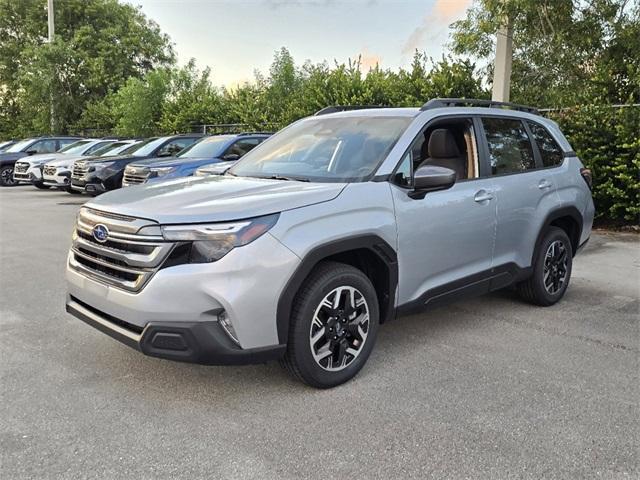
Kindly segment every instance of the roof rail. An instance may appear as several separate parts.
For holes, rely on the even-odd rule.
[[[382,105],[337,105],[335,106],[329,106],[322,109],[316,112],[314,116],[329,114],[339,112],[357,110],[367,109],[382,108],[389,108]]]
[[[437,108],[470,106],[475,107],[485,107],[490,108],[497,107],[526,112],[539,115],[538,110],[534,107],[527,106],[508,102],[504,102],[482,99],[447,98],[436,98],[430,100],[423,105],[419,110],[424,111]]]

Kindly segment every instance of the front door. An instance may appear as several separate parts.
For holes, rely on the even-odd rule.
[[[472,120],[457,118],[453,120],[438,120],[436,125],[430,124],[416,140],[403,159],[395,175],[391,188],[395,206],[398,235],[399,287],[397,303],[401,306],[416,307],[434,303],[457,293],[469,293],[469,289],[477,287],[486,292],[488,283],[482,281],[490,273],[496,222],[496,204],[492,179],[480,177],[477,144]],[[463,171],[463,176],[448,190],[427,193],[423,199],[411,199],[408,194],[411,189],[411,177],[414,169],[424,162],[430,162],[430,153],[424,144],[435,127],[449,129],[457,140],[457,149],[464,162],[469,162]]]

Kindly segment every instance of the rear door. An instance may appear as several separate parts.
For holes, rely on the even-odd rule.
[[[494,267],[515,267],[524,268],[530,266],[535,244],[544,215],[558,202],[554,177],[551,171],[542,167],[539,151],[532,141],[529,128],[521,119],[502,116],[482,116],[484,146],[490,165],[490,173],[493,180],[497,202],[497,222],[494,255]]]

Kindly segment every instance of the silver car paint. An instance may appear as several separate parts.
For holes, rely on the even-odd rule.
[[[242,348],[252,348],[278,344],[275,320],[278,297],[290,277],[300,263],[300,259],[271,235],[267,233],[250,244],[233,250],[220,260],[214,263],[181,265],[159,270],[141,291],[135,294],[98,282],[67,267],[66,274],[69,293],[75,297],[107,314],[141,327],[152,321],[212,321],[217,318],[208,312],[221,307],[226,310],[237,334]]]
[[[140,217],[151,218],[163,224],[229,221],[269,214],[332,200],[341,192],[346,184],[326,183],[307,183],[254,178],[245,178],[226,176],[211,176],[207,177],[187,177],[168,182],[138,185],[106,193],[87,204],[100,210],[117,212],[121,214]]]
[[[427,194],[423,199],[413,199],[408,196],[408,190],[394,185],[389,185],[393,195],[398,236],[399,289],[398,303],[402,304],[417,299],[422,293],[435,287],[491,268],[496,224],[496,199],[476,201],[479,197],[495,190],[492,179],[486,178],[457,182],[451,189]]]
[[[145,185],[108,193],[89,202],[87,206],[108,212],[152,219],[164,224],[228,221],[281,211],[278,222],[269,232],[250,244],[233,250],[220,260],[211,264],[179,265],[158,271],[141,292],[134,294],[100,284],[67,268],[70,293],[102,311],[141,326],[152,320],[190,321],[208,319],[208,311],[221,306],[227,310],[243,349],[278,344],[275,319],[278,300],[287,282],[304,257],[317,246],[354,235],[376,234],[398,252],[399,280],[396,303],[401,304],[414,300],[424,291],[503,263],[514,262],[523,267],[529,266],[535,240],[547,213],[563,206],[576,205],[585,217],[581,242],[588,238],[593,218],[593,204],[590,193],[579,172],[581,165],[577,158],[567,158],[561,166],[527,173],[457,182],[450,190],[429,193],[423,200],[410,199],[406,190],[384,181],[347,184],[315,183],[222,177],[188,178],[168,184]],[[553,122],[525,113],[484,109],[448,108],[420,112],[416,109],[376,110],[368,114],[416,116],[414,120],[376,172],[378,176],[392,173],[405,151],[428,122],[442,115],[471,116],[487,113],[529,119],[546,124],[566,152],[572,149]],[[538,189],[539,181],[550,178],[553,188]],[[477,201],[477,193],[489,192],[494,198]],[[359,115],[357,111],[338,115]]]

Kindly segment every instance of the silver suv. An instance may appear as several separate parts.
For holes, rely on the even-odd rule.
[[[473,100],[435,99],[418,108],[374,108],[330,107],[291,125],[258,146],[222,176],[194,177],[163,184],[131,187],[92,199],[79,212],[67,269],[68,290],[67,311],[118,340],[150,356],[206,364],[244,364],[278,359],[299,379],[317,388],[333,387],[350,379],[363,367],[374,346],[379,326],[405,313],[469,295],[476,295],[515,285],[526,301],[548,307],[562,298],[568,286],[574,254],[589,239],[594,211],[588,173],[555,123],[526,107]]]

